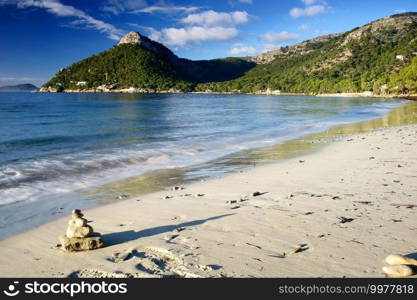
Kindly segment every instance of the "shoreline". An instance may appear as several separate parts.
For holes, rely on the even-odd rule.
[[[184,184],[190,184],[204,180],[208,180],[225,176],[250,169],[254,166],[269,164],[319,151],[330,143],[351,134],[366,132],[386,126],[395,126],[413,123],[417,123],[417,116],[413,113],[417,111],[416,102],[406,102],[386,114],[375,119],[343,124],[334,125],[326,129],[286,140],[276,144],[257,147],[232,153],[214,160],[181,168],[161,169],[120,179],[116,179],[100,185],[73,191],[60,197],[53,195],[39,199],[39,201],[23,203],[17,202],[5,207],[0,207],[3,216],[12,215],[10,228],[7,232],[3,230],[0,234],[0,241],[22,233],[57,219],[63,214],[68,213],[75,207],[83,209],[90,209],[110,203],[114,203],[127,198],[138,197],[163,190],[172,186]],[[43,215],[36,213],[36,207],[42,207]],[[6,223],[2,220],[2,229]],[[17,215],[14,211],[21,212]]]
[[[118,276],[116,270],[124,272],[119,276],[151,277],[162,276],[167,272],[175,275],[211,277],[227,276],[232,277],[308,277],[312,276],[335,277],[380,277],[383,256],[392,253],[410,254],[416,251],[411,238],[417,228],[413,210],[391,204],[407,204],[417,197],[417,191],[412,185],[417,167],[417,159],[413,150],[417,144],[416,138],[417,124],[398,127],[392,127],[346,137],[314,153],[262,166],[240,173],[189,185],[182,191],[162,191],[86,210],[85,216],[92,221],[95,230],[102,233],[107,247],[89,252],[66,254],[54,248],[59,234],[64,233],[68,217],[64,217],[0,242],[0,277],[52,277],[83,276],[91,277]],[[142,258],[134,256],[121,263],[111,262],[112,254],[125,251],[142,252]],[[150,265],[151,257],[166,261],[166,270]],[[238,202],[239,208],[234,209],[225,201],[236,200],[249,194],[248,201]],[[288,254],[294,246],[307,243],[307,249],[297,254]],[[344,224],[340,224],[337,217],[351,217],[354,221]],[[249,195],[256,191],[266,194],[255,197]],[[172,198],[162,199],[169,194]],[[183,228],[179,233],[175,228]]]
[[[417,101],[417,94],[387,94],[381,95],[370,92],[341,93],[320,94],[308,93],[274,92],[262,91],[249,93],[235,92],[216,92],[198,91],[186,92],[174,90],[161,90],[163,91],[140,89],[134,89],[128,88],[126,89],[98,90],[97,89],[85,90],[72,90],[52,91],[48,89],[44,90],[34,91],[36,93],[105,93],[111,93],[134,94],[136,93],[141,94],[202,94],[225,95],[255,95],[278,96],[304,96],[327,97],[338,97],[361,98],[394,98],[415,101]]]

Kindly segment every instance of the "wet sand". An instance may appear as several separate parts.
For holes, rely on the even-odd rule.
[[[417,124],[398,127],[382,128],[348,136],[310,154],[303,153],[278,162],[257,167],[220,178],[185,186],[184,190],[174,191],[166,190],[110,204],[85,211],[85,216],[97,232],[102,234],[106,247],[98,250],[76,253],[65,253],[55,248],[59,235],[65,232],[68,216],[0,242],[0,277],[7,277],[161,277],[165,276],[200,277],[382,277],[383,258],[392,253],[416,255],[417,220],[416,216],[417,180]],[[257,154],[269,161],[268,151]]]

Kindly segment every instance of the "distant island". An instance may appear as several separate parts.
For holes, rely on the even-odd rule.
[[[417,94],[417,13],[404,13],[383,18],[344,33],[326,35],[252,57],[228,58],[194,61],[177,57],[173,52],[163,45],[136,32],[132,32],[123,37],[118,44],[108,50],[95,55],[62,69],[39,90],[43,92],[138,92],[143,93],[166,92],[238,93],[272,94],[293,93],[318,94],[361,94],[367,96]]]
[[[23,84],[4,86],[0,86],[0,92],[30,92],[39,90],[39,88],[32,84],[28,83],[24,84]]]

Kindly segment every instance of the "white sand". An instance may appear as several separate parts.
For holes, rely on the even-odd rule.
[[[94,230],[104,235],[105,242],[114,244],[98,250],[68,254],[54,248],[58,241],[58,235],[65,232],[68,216],[25,233],[0,242],[0,277],[60,277],[81,271],[77,276],[115,276],[115,272],[122,272],[122,276],[156,276],[177,274],[181,276],[284,277],[382,277],[383,258],[390,253],[412,254],[417,252],[417,209],[391,204],[417,204],[417,125],[390,128],[353,136],[332,144],[321,151],[304,157],[255,168],[249,171],[188,186],[182,191],[164,191],[108,205],[85,211],[85,217],[93,221]],[[267,193],[237,204],[241,207],[233,210],[227,202],[256,191]],[[116,263],[111,260],[113,253],[136,249],[125,261]],[[291,254],[291,249],[298,244],[307,244],[302,252]],[[338,217],[354,218],[351,222],[341,224]],[[180,233],[174,230],[178,227],[185,227]],[[197,193],[204,193],[204,197],[196,197]],[[172,199],[161,199],[170,194]],[[357,201],[371,202],[366,205]]]

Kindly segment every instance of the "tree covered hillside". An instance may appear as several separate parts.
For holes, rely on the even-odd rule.
[[[113,47],[109,50],[90,57],[61,70],[49,81],[43,86],[50,86],[65,89],[94,88],[104,85],[112,86],[113,85],[119,88],[138,87],[146,89],[167,90],[172,88],[184,90],[185,91],[190,89],[191,83],[186,80],[186,76],[176,69],[172,65],[168,60],[158,56],[153,52],[135,44],[124,44]],[[85,86],[79,84],[85,82]]]
[[[163,45],[155,42],[135,32],[131,32],[122,39],[120,43],[109,50],[76,63],[58,72],[44,87],[56,90],[95,90],[101,86],[105,86],[111,89],[137,88],[152,91],[162,91],[173,90],[186,92],[191,91],[249,93],[253,93],[271,90],[286,92],[318,94],[323,93],[357,92],[372,91],[375,95],[417,93],[417,13],[406,13],[384,18],[344,33],[327,35],[265,53],[255,57],[217,59],[213,60],[195,61],[179,58]]]
[[[394,16],[386,20],[382,19],[369,26],[358,28],[342,34],[331,36],[326,40],[314,40],[304,42],[302,49],[295,47],[281,48],[278,55],[271,62],[260,64],[240,78],[225,82],[214,82],[198,85],[198,90],[255,92],[268,89],[288,92],[311,93],[327,93],[350,92],[372,91],[377,94],[390,93],[402,93],[417,92],[415,81],[417,75],[415,66],[417,51],[417,19],[415,14],[409,23],[409,16]]]

